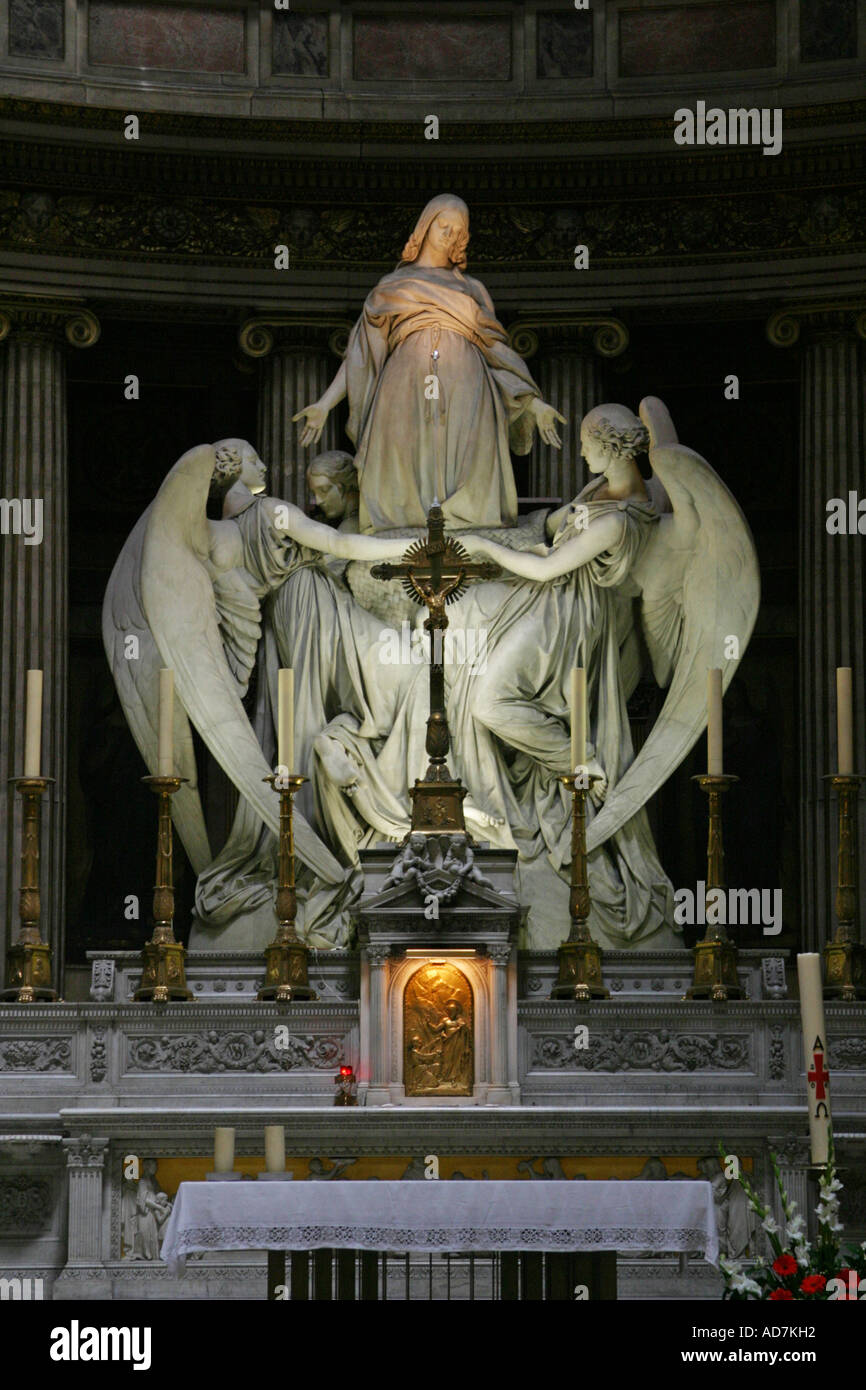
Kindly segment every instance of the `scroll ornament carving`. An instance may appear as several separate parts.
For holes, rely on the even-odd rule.
[[[129,1038],[128,1070],[132,1072],[182,1072],[200,1074],[227,1072],[271,1073],[299,1069],[329,1070],[343,1060],[343,1038],[335,1035],[290,1035],[278,1045],[274,1031],[187,1033]]]
[[[47,1178],[22,1175],[5,1176],[0,1181],[0,1230],[18,1236],[39,1232],[49,1227],[51,1220],[51,1181]]]
[[[535,1035],[533,1039],[532,1067],[540,1069],[568,1069],[607,1072],[627,1071],[686,1072],[713,1070],[746,1070],[751,1062],[750,1040],[747,1036],[735,1034],[670,1034],[664,1031],[624,1033],[616,1029],[610,1037],[591,1038],[588,1049],[575,1050],[573,1037],[556,1034]]]
[[[0,1040],[0,1072],[71,1072],[71,1041],[70,1037],[44,1038],[21,1038]]]

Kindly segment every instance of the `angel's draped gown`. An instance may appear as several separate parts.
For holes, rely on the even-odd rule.
[[[407,683],[416,677],[416,668],[393,667],[393,680],[385,684],[379,678],[382,623],[355,603],[342,582],[340,561],[296,543],[285,531],[275,529],[265,498],[256,498],[233,519],[241,531],[245,569],[262,604],[262,636],[256,664],[255,705],[250,717],[267,762],[276,765],[277,672],[282,666],[295,672],[295,770],[317,777],[314,738],[334,719],[348,721],[365,743],[393,724]],[[277,869],[277,839],[241,797],[226,845],[197,880],[193,947],[217,944],[221,930],[231,929],[232,949],[260,949],[273,937],[273,895]],[[345,878],[336,883],[317,882],[307,866],[297,862],[299,929],[313,946],[335,946],[344,933],[341,915],[361,886],[350,870],[363,832],[347,808],[348,843],[344,842]],[[335,840],[327,816],[323,823],[309,784],[296,796],[296,805],[328,844]],[[390,825],[384,813],[382,825],[366,839],[403,831],[402,824]],[[235,608],[243,600],[235,586],[230,595]],[[257,621],[257,605],[246,618]],[[238,918],[250,918],[246,926],[238,927]]]
[[[484,285],[454,269],[420,267],[414,264],[402,265],[381,280],[369,295],[350,336],[345,360],[349,415],[347,433],[355,444],[360,484],[360,530],[369,531],[423,525],[437,495],[451,529],[512,526],[517,519],[517,499],[509,448],[522,455],[530,451],[535,417],[526,408],[541,394],[521,358],[511,349]],[[436,389],[428,378],[438,374],[438,400],[427,396]]]

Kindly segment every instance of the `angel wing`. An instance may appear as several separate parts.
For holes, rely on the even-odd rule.
[[[263,822],[276,834],[278,827],[278,801],[264,780],[272,773],[241,703],[239,684],[226,659],[219,628],[217,602],[210,565],[206,505],[215,460],[212,446],[201,446],[184,454],[166,477],[151,508],[144,535],[141,577],[142,606],[165,665],[174,669],[177,696],[210,751]],[[294,845],[300,858],[326,883],[341,883],[346,872],[296,809],[294,816]]]
[[[112,572],[103,602],[102,627],[104,647],[126,719],[149,773],[154,776],[157,771],[158,730],[157,724],[159,669],[164,664],[144,612],[140,584],[142,550],[152,506],[141,517],[125,543]],[[172,816],[193,868],[198,875],[211,861],[212,857],[198,788],[196,763],[191,729],[183,708],[176,710],[174,725],[174,764],[180,775],[189,779],[172,799]],[[136,638],[137,650],[130,648],[129,638]]]
[[[702,456],[680,445],[669,412],[660,400],[648,396],[641,404],[640,415],[650,431],[650,463],[670,502],[672,512],[662,515],[632,574],[641,590],[641,621],[658,683],[670,687],[656,723],[634,762],[614,788],[587,830],[587,848],[594,849],[618,830],[646,803],[693,748],[706,724],[706,671],[713,666],[723,668],[723,689],[729,685],[753,631],[760,599],[760,580],[756,550],[744,515],[726,486]],[[725,659],[726,640],[737,637],[739,656]]]

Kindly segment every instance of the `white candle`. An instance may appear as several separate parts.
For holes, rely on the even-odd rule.
[[[158,776],[169,777],[174,775],[173,738],[173,696],[174,692],[173,669],[161,668],[159,674],[159,713],[158,736]]]
[[[231,1127],[216,1127],[214,1143],[214,1171],[218,1173],[228,1173],[233,1171],[234,1163],[235,1139],[235,1130]]]
[[[280,669],[278,673],[278,765],[285,768],[290,773],[294,772],[294,673],[292,669]]]
[[[707,738],[708,776],[723,776],[723,736],[722,713],[722,671],[718,668],[708,670],[707,696],[708,712]]]
[[[826,1163],[828,1156],[829,1130],[831,1122],[829,1085],[830,1079],[826,1066],[827,1048],[822,987],[822,967],[820,954],[806,953],[797,956],[807,1089],[812,1163],[818,1165]]]
[[[32,669],[26,672],[25,740],[24,777],[35,778],[40,777],[41,757],[41,742],[43,675],[41,670]]]
[[[571,670],[571,750],[571,774],[575,773],[576,768],[586,765],[586,730],[587,724],[586,693],[586,668],[576,667]]]
[[[267,1125],[265,1129],[265,1153],[266,1171],[284,1173],[286,1160],[285,1147],[285,1132],[282,1125]]]
[[[836,670],[837,706],[837,767],[839,776],[854,776],[854,770],[852,681],[852,668],[842,667]]]

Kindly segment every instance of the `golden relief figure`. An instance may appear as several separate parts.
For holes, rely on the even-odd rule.
[[[404,1045],[406,1094],[410,1096],[451,1095],[471,1095],[474,1075],[473,995],[469,982],[461,971],[448,962],[424,964],[409,980],[404,993]]]

